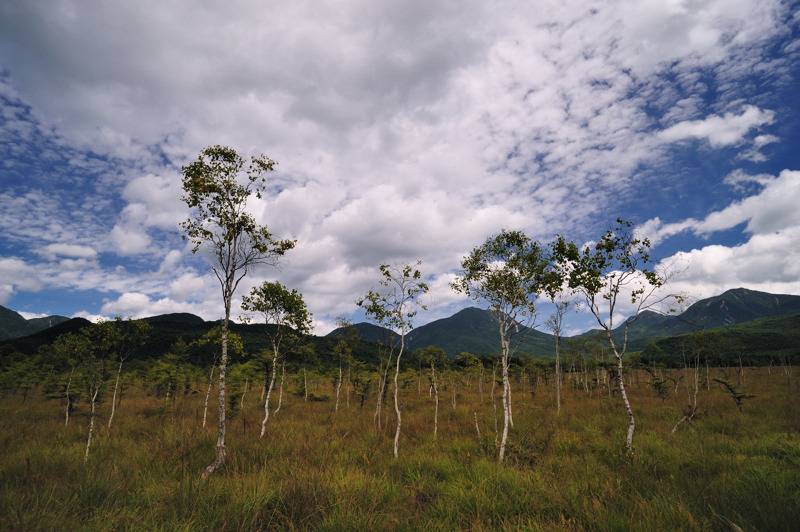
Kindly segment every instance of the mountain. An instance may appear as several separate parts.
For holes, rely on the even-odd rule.
[[[720,295],[696,302],[677,318],[695,329],[707,329],[748,322],[756,319],[777,316],[800,313],[800,296],[788,295],[779,295],[739,288],[729,290]]]
[[[784,356],[786,360],[797,360],[797,356],[800,352],[800,313],[787,315],[766,317],[731,325],[727,325],[711,330],[716,334],[711,356],[725,358],[729,364],[738,364],[737,356],[741,354],[745,364],[756,363],[760,360],[777,359]],[[688,346],[692,345],[687,335],[678,335],[660,339],[655,342],[657,349],[643,351],[644,358],[679,367],[684,363],[683,356]]]
[[[489,355],[500,351],[499,333],[497,321],[490,311],[471,307],[462,310],[450,317],[434,321],[411,331],[409,341],[412,349],[422,348],[432,344],[444,350],[450,358],[464,351],[479,355]],[[512,342],[524,336],[524,340],[517,348],[517,352],[523,352],[536,356],[548,356],[554,353],[555,341],[554,336],[534,330],[525,331],[522,327]]]
[[[759,324],[752,320],[784,317],[800,313],[800,296],[770,294],[739,288],[695,303],[682,314],[665,316],[651,312],[644,312],[629,326],[629,352],[639,351],[649,344],[680,336],[695,331],[719,328],[755,353],[765,346],[782,349],[800,347],[791,331],[780,332],[796,323],[790,319],[777,319]],[[432,345],[442,348],[452,358],[463,351],[479,355],[490,355],[500,351],[496,321],[489,311],[476,308],[465,308],[452,316],[412,329],[407,338],[407,348],[411,350]],[[26,320],[16,312],[0,307],[0,336],[1,347],[17,349],[21,353],[34,354],[40,345],[51,343],[60,333],[74,331],[91,324],[86,320],[57,317]],[[142,358],[160,356],[180,337],[189,342],[201,336],[218,324],[188,313],[174,313],[144,318],[154,327],[151,337],[142,349]],[[389,330],[367,323],[355,324],[363,342],[359,345],[357,358],[367,360],[375,356],[374,343],[388,341]],[[555,341],[551,335],[532,329],[516,352],[540,356],[553,356]],[[231,330],[241,335],[247,352],[252,353],[270,347],[262,325],[232,324]],[[332,349],[339,331],[335,330],[325,337],[307,337],[318,346],[318,359],[323,360]],[[613,330],[614,338],[620,343],[624,332],[624,323]],[[749,328],[732,330],[729,324],[756,324]],[[592,337],[599,331],[593,330],[577,337]],[[23,334],[26,328],[35,332]]]
[[[83,318],[72,318],[51,327],[46,328],[29,335],[5,340],[1,343],[13,348],[21,353],[28,355],[32,355],[36,353],[41,345],[51,344],[56,338],[62,334],[77,332],[84,327],[92,325],[90,321]]]
[[[205,320],[198,316],[188,313],[173,313],[169,314],[166,314],[143,318],[143,321],[151,324],[168,322],[175,323],[181,323],[191,325],[201,325],[205,323]]]
[[[462,310],[450,317],[441,319],[413,329],[406,337],[406,346],[408,351],[433,345],[444,350],[449,357],[454,357],[464,351],[479,355],[487,355],[500,352],[498,324],[490,311],[471,307]],[[517,352],[523,352],[538,356],[546,356],[553,353],[556,340],[550,335],[531,329],[522,344],[517,348]],[[360,339],[371,342],[386,341],[389,335],[389,330],[367,323],[354,324],[361,334]],[[338,328],[326,336],[335,337],[342,331]],[[524,330],[521,330],[517,338],[524,336]]]
[[[647,344],[696,331],[749,322],[754,319],[788,315],[800,313],[800,296],[771,294],[740,288],[729,290],[722,294],[696,302],[680,315],[664,315],[645,310],[628,328],[628,352],[643,350]],[[440,319],[412,330],[407,337],[408,346],[411,350],[432,345],[443,348],[449,357],[454,357],[464,350],[478,355],[497,353],[500,349],[496,321],[489,311],[472,307],[462,310],[448,318]],[[517,350],[537,356],[554,356],[555,338],[551,335],[533,329]],[[366,323],[356,325],[362,333],[361,339],[375,343],[385,337],[385,329]],[[611,332],[616,343],[622,344],[626,325],[622,323]],[[571,338],[593,337],[601,331],[594,329]],[[331,332],[328,336],[336,336],[339,330]]]
[[[726,291],[722,294],[698,301],[680,315],[664,315],[648,311],[642,312],[636,320],[631,323],[628,329],[628,351],[637,351],[642,349],[648,344],[660,339],[681,335],[696,331],[714,329],[722,326],[746,323],[756,319],[800,313],[800,296],[788,295],[779,295],[739,288]],[[622,323],[611,332],[616,343],[621,344],[626,324]],[[577,336],[581,337],[591,337],[600,332],[597,328]]]
[[[0,306],[0,341],[27,336],[69,320],[70,319],[62,316],[52,316],[27,320],[15,311]]]

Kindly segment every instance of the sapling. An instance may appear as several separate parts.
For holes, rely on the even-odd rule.
[[[426,310],[426,306],[420,303],[420,299],[428,290],[427,284],[423,282],[421,272],[414,266],[419,266],[422,262],[418,261],[415,265],[396,265],[382,264],[379,268],[383,277],[380,282],[381,288],[376,291],[370,289],[364,298],[357,301],[358,306],[364,308],[367,316],[386,328],[399,331],[399,343],[394,380],[394,403],[396,418],[396,428],[393,451],[394,457],[398,458],[398,449],[402,420],[398,384],[401,358],[404,352],[406,335],[413,327],[412,321],[420,308]]]

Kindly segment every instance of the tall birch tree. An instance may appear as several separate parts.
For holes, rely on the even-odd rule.
[[[276,378],[276,371],[281,355],[281,344],[285,336],[289,334],[307,334],[311,328],[311,315],[308,311],[302,296],[296,289],[289,290],[278,282],[264,282],[261,286],[253,288],[250,294],[242,298],[242,309],[246,312],[253,312],[261,314],[265,320],[265,331],[271,343],[273,356],[270,379],[267,391],[264,406],[265,415],[262,422],[260,438],[264,436],[269,415],[269,402]]]
[[[425,310],[428,308],[418,299],[428,291],[428,285],[422,281],[421,273],[417,268],[422,262],[418,261],[415,265],[395,265],[383,264],[379,267],[382,277],[378,291],[371,289],[363,299],[357,301],[357,305],[364,309],[368,318],[398,334],[399,344],[394,377],[394,405],[396,417],[396,429],[393,448],[394,458],[398,457],[402,420],[399,398],[399,375],[401,358],[404,352],[406,335],[413,329],[413,320],[419,309]]]
[[[278,259],[296,244],[291,240],[278,240],[247,211],[247,200],[254,195],[260,199],[266,188],[266,175],[274,169],[276,163],[265,156],[252,157],[249,164],[245,169],[245,160],[230,148],[217,145],[203,149],[196,161],[182,168],[184,195],[182,199],[192,211],[192,216],[180,224],[184,231],[183,238],[191,241],[193,253],[202,252],[211,265],[211,269],[220,284],[224,309],[224,316],[221,323],[221,349],[219,367],[219,421],[215,460],[201,473],[203,479],[219,470],[226,461],[226,389],[225,382],[228,357],[227,338],[233,297],[242,279],[257,265],[276,265]]]
[[[451,287],[457,292],[465,294],[474,300],[487,305],[497,322],[501,349],[501,365],[503,388],[502,402],[504,415],[504,425],[498,453],[498,461],[503,463],[511,418],[511,406],[509,368],[509,359],[536,323],[536,299],[546,291],[552,291],[554,286],[561,284],[554,276],[555,272],[551,267],[550,258],[539,243],[531,240],[521,232],[502,230],[500,234],[490,237],[461,261],[461,269]]]
[[[635,417],[626,388],[623,367],[623,360],[627,352],[629,328],[645,310],[660,312],[671,311],[670,303],[680,303],[684,299],[678,294],[665,294],[660,290],[672,274],[659,269],[650,254],[651,243],[648,239],[637,234],[634,223],[618,218],[616,226],[606,231],[595,245],[586,245],[583,249],[559,236],[552,244],[553,255],[566,279],[569,289],[577,291],[601,328],[615,359],[617,384],[629,422],[625,443],[627,452],[632,452],[635,427]],[[611,332],[624,311],[630,315],[624,321],[623,337],[621,343],[615,340]],[[629,302],[627,310],[619,308]]]

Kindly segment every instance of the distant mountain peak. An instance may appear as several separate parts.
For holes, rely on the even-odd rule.
[[[0,341],[27,336],[67,321],[69,318],[54,315],[41,318],[26,319],[18,313],[10,309],[0,306]]]

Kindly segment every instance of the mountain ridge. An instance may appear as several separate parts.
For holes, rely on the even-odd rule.
[[[27,336],[67,321],[71,318],[55,315],[39,318],[26,319],[17,312],[0,305],[0,341]]]
[[[693,332],[744,323],[759,319],[800,313],[800,296],[768,293],[737,288],[696,302],[679,315],[663,315],[652,312],[642,312],[634,322],[630,322],[628,351],[641,351],[647,344]],[[408,351],[434,344],[444,350],[452,358],[464,351],[479,355],[496,354],[500,348],[496,322],[490,311],[468,306],[449,317],[436,320],[412,330],[407,337]],[[60,333],[73,331],[90,324],[88,320],[77,318],[52,317],[27,320],[14,311],[0,306],[0,331],[17,330],[24,324],[38,329],[31,333],[13,338],[0,337],[0,342],[13,341],[33,349],[35,345],[50,342]],[[142,318],[148,323],[160,325],[166,335],[181,335],[182,330],[208,329],[216,320],[209,322],[191,313],[173,313]],[[515,336],[520,342],[515,351],[536,356],[553,356],[555,341],[552,335],[532,329]],[[357,328],[363,341],[373,343],[387,343],[391,331],[367,322],[352,325]],[[623,322],[612,331],[615,341],[621,341],[625,326]],[[601,330],[595,329],[581,334],[563,338],[563,340],[594,336]],[[318,338],[331,340],[339,333],[338,329]],[[58,323],[51,327],[41,327],[46,322],[58,319]]]

